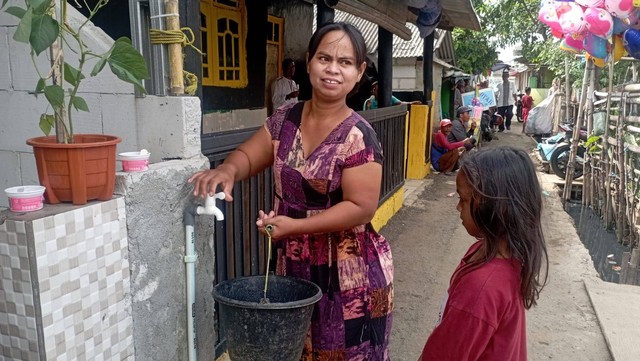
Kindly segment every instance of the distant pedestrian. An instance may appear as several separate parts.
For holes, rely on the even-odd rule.
[[[474,360],[497,361],[527,361],[526,325],[525,310],[535,305],[540,293],[546,282],[548,267],[547,251],[541,227],[542,197],[534,166],[526,152],[509,147],[498,147],[480,150],[463,158],[456,179],[459,201],[457,206],[463,226],[477,240],[469,249],[452,275],[446,299],[443,303],[437,325],[426,342],[420,361],[459,361]]]
[[[494,90],[499,114],[503,117],[504,123],[499,126],[499,131],[504,131],[504,129],[510,130],[511,122],[513,115],[513,106],[517,100],[515,84],[514,82],[509,80],[509,73],[507,69],[505,69],[502,74],[503,82],[498,84]]]
[[[525,133],[526,123],[527,123],[529,111],[533,108],[533,99],[530,94],[531,94],[531,88],[526,86],[525,90],[525,94],[522,98],[522,118],[523,120],[522,133]]]

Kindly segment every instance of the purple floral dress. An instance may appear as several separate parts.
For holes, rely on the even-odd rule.
[[[322,289],[323,297],[315,306],[310,330],[301,360],[306,361],[387,361],[390,332],[392,324],[393,292],[393,264],[389,245],[383,237],[376,233],[370,223],[346,231],[295,236],[277,242],[277,274],[302,278],[314,282]],[[374,162],[382,163],[382,153],[379,141],[369,123],[355,112],[340,123],[308,157],[304,157],[300,130],[301,116],[304,102],[280,108],[267,121],[265,127],[271,135],[275,158],[273,167],[275,188],[274,208],[277,214],[299,219],[317,214],[342,201],[341,177],[343,169]]]

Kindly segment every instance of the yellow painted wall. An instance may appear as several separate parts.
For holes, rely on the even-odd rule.
[[[412,105],[411,108],[407,130],[406,145],[407,143],[406,158],[406,165],[407,163],[406,176],[407,179],[424,179],[430,172],[430,163],[426,161],[425,150],[427,144],[427,140],[432,139],[433,133],[433,119],[434,117],[433,106],[425,105]],[[432,94],[432,99],[435,99],[435,90]]]
[[[409,123],[407,128],[407,160],[406,179],[422,179],[428,174],[429,166],[426,161],[425,154],[426,141],[430,135],[429,116],[430,105],[412,105],[409,115]]]
[[[403,204],[404,198],[404,188],[400,188],[378,208],[371,222],[374,228],[374,229],[378,230],[388,223],[389,220],[399,211]]]

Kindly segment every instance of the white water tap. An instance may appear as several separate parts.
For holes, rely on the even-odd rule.
[[[219,221],[224,220],[224,215],[220,209],[215,205],[215,199],[219,199],[222,200],[226,198],[224,192],[219,192],[212,196],[207,195],[204,206],[198,206],[196,210],[198,215],[212,215]]]

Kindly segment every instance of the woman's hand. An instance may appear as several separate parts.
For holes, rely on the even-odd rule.
[[[204,197],[207,195],[213,196],[217,191],[217,187],[220,186],[225,194],[225,200],[229,202],[233,200],[231,193],[235,179],[235,172],[233,166],[223,164],[216,168],[198,172],[194,174],[188,179],[188,183],[194,183],[194,196],[199,196]]]
[[[274,240],[278,240],[298,233],[295,230],[296,220],[286,216],[277,216],[274,211],[270,211],[268,214],[261,210],[260,209],[256,223],[258,229],[262,234],[267,235],[265,228],[267,225],[271,225],[272,229],[269,233],[273,241]]]

